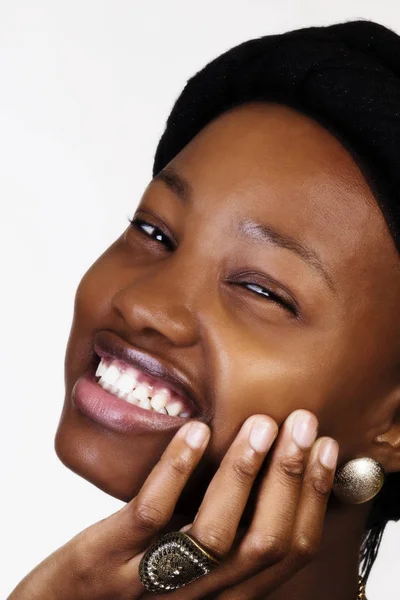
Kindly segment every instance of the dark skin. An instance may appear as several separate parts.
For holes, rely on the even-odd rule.
[[[158,177],[147,186],[135,214],[177,241],[179,251],[169,251],[163,244],[130,226],[100,257],[85,274],[77,290],[74,317],[65,360],[65,402],[55,442],[56,453],[65,465],[110,495],[128,502],[137,494],[171,439],[171,433],[134,436],[110,431],[84,417],[71,403],[71,390],[92,359],[93,334],[107,329],[132,345],[183,368],[200,396],[209,398],[212,409],[209,424],[212,435],[200,463],[178,501],[175,513],[180,525],[192,522],[212,477],[246,418],[257,413],[271,416],[279,428],[290,413],[302,407],[318,418],[318,436],[329,436],[339,443],[338,465],[362,455],[377,459],[387,472],[400,471],[400,326],[398,315],[400,276],[398,253],[371,190],[350,154],[331,133],[313,120],[286,106],[254,101],[223,114],[202,130],[166,167],[188,182],[191,189],[191,202],[181,200],[175,187]],[[263,596],[268,573],[262,571],[235,588],[235,595],[215,594],[218,598],[267,597],[271,600],[354,600],[357,590],[358,555],[363,529],[373,501],[351,506],[342,504],[330,495],[319,550],[305,566]],[[326,276],[294,252],[236,232],[240,220],[267,224],[311,247],[319,257]],[[258,487],[270,463],[267,459],[257,478],[240,524],[243,529],[251,525]],[[261,292],[265,287],[297,307],[297,315]],[[170,598],[189,598],[180,592]]]

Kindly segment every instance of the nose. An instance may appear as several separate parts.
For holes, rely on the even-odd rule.
[[[169,343],[178,346],[191,346],[196,343],[198,336],[198,325],[196,315],[199,300],[204,284],[193,266],[193,260],[185,259],[176,252],[168,257],[151,265],[146,266],[145,270],[138,271],[130,277],[126,285],[115,294],[112,300],[112,307],[126,323],[127,327],[137,340],[139,336],[166,338]]]

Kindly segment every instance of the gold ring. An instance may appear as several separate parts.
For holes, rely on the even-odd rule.
[[[139,577],[143,585],[148,591],[162,594],[181,587],[206,574],[220,562],[208,552],[201,547],[189,534],[180,531],[168,533],[152,544],[146,551],[139,564]]]

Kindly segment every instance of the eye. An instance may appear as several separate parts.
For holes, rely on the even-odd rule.
[[[152,224],[137,217],[133,217],[132,219],[128,218],[128,220],[133,228],[137,229],[141,233],[152,240],[159,242],[165,246],[169,250],[174,250],[174,245],[170,238],[163,233],[160,229]]]
[[[255,283],[245,282],[241,282],[240,285],[246,286],[257,295],[265,297],[266,299],[279,305],[297,317],[298,315],[298,311],[295,305],[282,296],[265,287]],[[259,289],[261,291],[255,291]]]

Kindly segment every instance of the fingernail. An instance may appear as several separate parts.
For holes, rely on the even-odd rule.
[[[273,437],[273,430],[268,420],[258,418],[254,420],[253,424],[251,426],[249,436],[249,443],[252,448],[257,452],[261,453],[266,452],[270,445]]]
[[[302,412],[296,416],[292,429],[292,437],[296,444],[303,448],[311,447],[315,440],[317,432],[317,428],[316,419],[308,413]]]
[[[193,523],[190,523],[186,525],[179,529],[181,530],[178,531],[184,532],[188,530],[192,527]]]
[[[324,439],[320,444],[318,455],[320,461],[323,465],[329,469],[334,469],[336,465],[337,461],[338,453],[338,444],[335,440],[331,439]]]
[[[187,443],[191,448],[196,449],[200,449],[209,436],[210,432],[208,426],[203,423],[199,422],[192,422],[189,427],[185,437]]]

